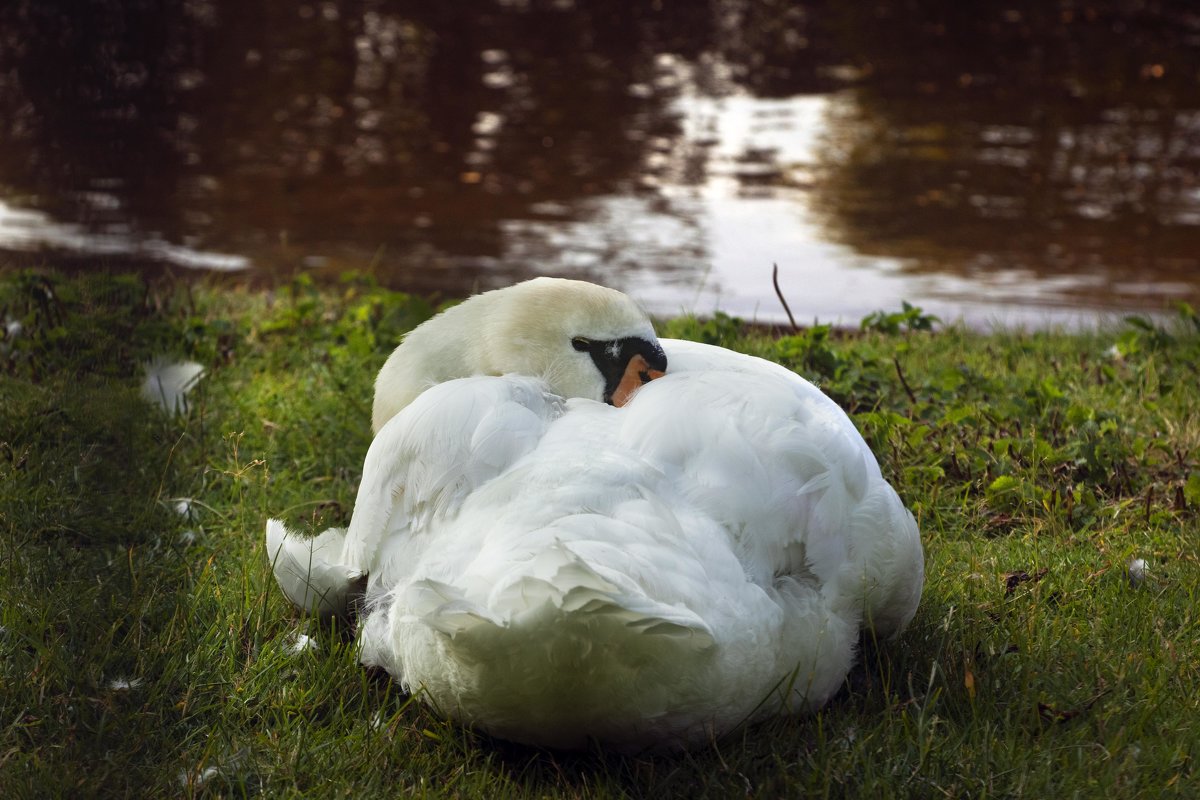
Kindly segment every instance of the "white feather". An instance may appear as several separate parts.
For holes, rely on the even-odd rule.
[[[171,363],[161,356],[144,365],[145,378],[141,388],[141,395],[147,402],[158,405],[169,414],[184,413],[187,409],[187,396],[204,376],[205,370],[200,364],[189,361]]]

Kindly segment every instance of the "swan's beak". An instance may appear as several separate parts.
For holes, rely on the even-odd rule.
[[[623,375],[617,387],[612,394],[612,404],[617,407],[624,406],[639,388],[650,381],[663,376],[665,372],[652,367],[641,354],[636,354],[629,359]]]
[[[572,339],[572,346],[576,351],[588,353],[605,382],[603,397],[604,402],[620,407],[628,403],[636,391],[649,381],[663,376],[668,365],[666,356],[657,340],[636,336],[632,336],[618,339],[605,340],[577,337]]]

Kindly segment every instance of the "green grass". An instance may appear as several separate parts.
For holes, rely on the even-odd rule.
[[[24,331],[0,346],[0,796],[371,796],[662,797],[666,796],[1153,797],[1195,793],[1200,722],[1200,567],[1200,323],[1187,309],[1166,329],[1139,322],[1099,333],[977,333],[954,327],[932,331],[918,308],[871,316],[860,333],[817,328],[774,339],[727,318],[670,321],[662,332],[721,344],[779,360],[819,383],[851,413],[921,525],[929,577],[920,612],[899,643],[866,647],[844,690],[820,714],[770,721],[681,756],[620,757],[603,753],[561,754],[513,746],[451,725],[357,663],[350,634],[297,617],[274,587],[261,542],[264,519],[273,514],[314,532],[348,520],[365,450],[373,376],[401,333],[433,312],[426,303],[353,279],[323,290],[302,280],[272,292],[177,285],[125,277],[66,278],[23,273],[0,276],[0,321],[19,320]],[[139,400],[142,364],[158,353],[195,359],[209,368],[185,415],[169,417]],[[1135,557],[1148,560],[1148,578],[1133,587],[1126,566]],[[315,637],[315,649],[290,652],[298,632]],[[192,499],[190,517],[175,510],[182,498]]]

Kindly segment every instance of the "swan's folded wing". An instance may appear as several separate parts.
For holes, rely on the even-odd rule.
[[[418,535],[429,521],[455,513],[469,493],[494,478],[535,447],[550,421],[562,415],[562,399],[549,393],[544,383],[535,379],[508,376],[463,378],[432,386],[382,427],[369,449],[341,562],[371,575],[374,583],[380,564],[388,561],[393,538]]]
[[[740,537],[749,574],[784,576],[817,581],[847,615],[861,615],[880,637],[894,636],[914,615],[923,585],[923,553],[916,522],[883,476],[876,458],[847,415],[817,387],[782,366],[734,352],[697,343],[662,340],[674,373],[695,374],[680,391],[694,392],[696,412],[680,416],[675,433],[687,472],[704,490],[691,495],[699,505],[724,522],[751,520],[752,537]],[[670,388],[664,381],[645,387],[639,399],[652,401]],[[691,435],[696,428],[706,431],[701,439]],[[752,395],[753,402],[743,402],[739,395]],[[738,386],[738,393],[727,392],[726,386]]]

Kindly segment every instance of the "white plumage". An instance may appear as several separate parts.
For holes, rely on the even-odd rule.
[[[779,365],[702,344],[663,339],[668,374],[645,385],[620,409],[587,397],[565,399],[543,375],[470,376],[438,382],[381,424],[369,451],[350,529],[326,531],[317,546],[287,535],[278,521],[268,522],[269,548],[280,584],[295,604],[326,613],[336,609],[356,576],[369,573],[366,610],[359,633],[363,663],[381,666],[444,713],[506,738],[557,747],[581,747],[591,739],[625,750],[687,745],[764,715],[817,708],[835,694],[849,670],[862,628],[885,638],[898,634],[914,615],[923,583],[923,557],[915,522],[881,474],[876,461],[846,415],[815,387]],[[576,319],[562,336],[588,335]],[[463,331],[469,308],[445,334]]]

